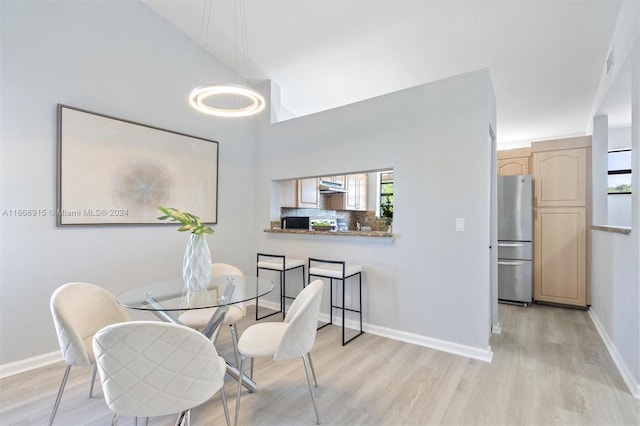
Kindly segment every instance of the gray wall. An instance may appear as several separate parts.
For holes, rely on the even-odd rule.
[[[56,207],[56,104],[61,103],[220,142],[219,199],[218,226],[208,240],[215,260],[233,263],[248,271],[252,270],[254,260],[252,214],[253,187],[252,158],[253,131],[251,121],[219,120],[196,113],[188,106],[187,95],[202,74],[225,81],[235,76],[181,33],[171,27],[143,4],[136,1],[66,1],[20,2],[2,0],[1,5],[2,80],[0,102],[2,124],[0,161],[1,185],[0,209],[50,209]],[[49,309],[49,298],[55,288],[68,281],[88,281],[104,286],[115,293],[139,284],[181,274],[181,261],[188,235],[171,228],[154,226],[55,228],[55,217],[0,217],[0,365],[58,350],[56,336]]]
[[[490,159],[489,128],[495,121],[495,104],[488,71],[478,71],[327,111],[271,125],[264,118],[258,131],[256,150],[256,203],[255,226],[258,250],[269,253],[282,253],[299,258],[316,257],[344,260],[363,265],[365,321],[374,327],[387,328],[457,343],[485,350],[490,336],[489,205]],[[275,179],[336,174],[357,170],[394,169],[395,202],[393,231],[396,237],[394,242],[378,239],[348,239],[262,233],[268,225],[270,210],[270,182]],[[455,218],[466,218],[466,232],[455,232]]]

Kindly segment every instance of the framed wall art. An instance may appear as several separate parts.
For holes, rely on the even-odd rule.
[[[168,223],[156,220],[162,213],[157,210],[157,206],[173,207],[199,216],[204,223],[217,224],[218,155],[219,149],[218,142],[187,135],[59,104],[57,117],[58,131],[57,225],[150,224]]]

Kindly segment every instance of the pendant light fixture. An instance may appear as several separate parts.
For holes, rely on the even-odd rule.
[[[224,117],[243,117],[257,114],[265,108],[265,98],[250,87],[230,83],[228,84],[210,84],[197,87],[192,90],[189,96],[189,101],[192,107],[199,111],[209,115]],[[242,49],[243,71],[241,75],[246,78],[248,67],[248,48],[244,0],[234,0],[234,67],[236,72],[240,73],[237,66],[240,49],[239,45],[242,43]],[[211,0],[205,0],[200,33],[203,45],[206,49],[211,12]]]

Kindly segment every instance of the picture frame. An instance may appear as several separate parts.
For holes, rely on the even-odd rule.
[[[156,219],[162,215],[157,206],[172,207],[199,216],[203,223],[217,224],[218,184],[218,142],[73,107],[61,104],[57,105],[57,226],[94,225],[129,225],[172,224]]]

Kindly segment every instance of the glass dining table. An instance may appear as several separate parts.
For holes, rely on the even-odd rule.
[[[272,291],[275,285],[271,280],[253,276],[232,275],[212,276],[208,287],[204,289],[187,289],[182,278],[171,279],[164,281],[151,283],[127,290],[117,297],[117,302],[125,308],[151,312],[164,321],[181,324],[177,316],[186,311],[212,308],[216,308],[202,333],[214,341],[221,327],[226,313],[230,305],[249,301],[265,295]],[[244,374],[242,380],[244,386],[252,393],[256,388],[255,382]],[[227,360],[227,372],[238,381],[239,369]]]

